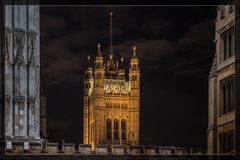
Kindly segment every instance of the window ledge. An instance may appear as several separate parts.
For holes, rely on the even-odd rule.
[[[225,60],[220,62],[220,64],[218,68],[218,70],[220,70],[234,63],[235,61],[235,55],[233,55],[233,56]]]
[[[224,113],[219,116],[219,118],[227,116],[232,114],[236,111],[234,110],[232,110],[232,111]]]

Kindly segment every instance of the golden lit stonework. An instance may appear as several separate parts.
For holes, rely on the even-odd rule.
[[[128,77],[125,72],[123,57],[121,57],[120,61],[115,61],[112,52],[112,42],[110,42],[110,53],[105,62],[100,50],[100,44],[98,44],[98,51],[93,68],[90,63],[85,72],[84,89],[84,144],[92,144],[93,148],[97,144],[118,144],[122,145],[139,144],[139,123],[140,101],[140,74],[139,61],[136,55],[136,46],[134,46],[132,56],[130,62],[129,73]],[[112,36],[110,33],[110,41],[112,41]]]

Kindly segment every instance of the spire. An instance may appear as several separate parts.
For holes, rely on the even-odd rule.
[[[100,43],[97,44],[98,50],[98,56],[101,56],[101,48],[99,47],[101,47]]]
[[[121,56],[121,60],[122,64],[124,60],[123,57],[124,56]]]
[[[92,75],[92,69],[90,60],[90,56],[88,54],[87,58],[88,62],[88,66],[85,71],[85,78],[87,79],[91,79]]]
[[[124,68],[124,64],[123,60],[124,62],[123,56],[121,56],[120,61],[120,69],[123,69]]]
[[[134,44],[133,49],[133,57],[136,57],[136,46]]]
[[[116,62],[116,67],[118,70],[118,59]]]
[[[123,61],[124,61],[123,57],[121,56],[120,60],[119,71],[119,77],[123,79],[125,78],[125,74]]]
[[[90,67],[90,58],[92,58],[88,55],[87,57],[88,61],[88,67]]]
[[[113,45],[112,32],[113,34],[112,27],[112,17],[113,13],[111,11],[110,14],[110,59],[112,59],[113,55]]]

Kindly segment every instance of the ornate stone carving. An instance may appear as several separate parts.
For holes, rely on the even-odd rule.
[[[23,65],[25,62],[24,58],[22,54],[23,53],[24,45],[25,38],[23,33],[17,33],[15,34],[15,38],[14,40],[15,46],[17,49],[17,53],[14,60],[14,64]]]
[[[5,101],[8,103],[10,103],[11,97],[12,96],[6,95],[5,97]]]
[[[25,97],[21,96],[16,96],[16,98],[15,96],[13,100],[14,102],[15,103],[24,104],[25,100]]]
[[[28,97],[28,102],[30,109],[30,110],[34,116],[35,113],[35,105],[34,105],[36,101],[36,98],[34,97]]]
[[[129,83],[125,82],[124,83],[118,82],[116,83],[106,82],[104,86],[105,93],[110,94],[120,94],[125,95],[129,94],[130,90],[129,89]]]
[[[35,97],[28,97],[28,104],[32,104],[35,103],[36,99]]]
[[[29,44],[30,48],[30,57],[28,61],[28,65],[34,67],[36,66],[35,49],[36,43],[36,37],[37,36],[33,35],[31,36],[29,42],[30,40]]]
[[[12,61],[9,54],[10,46],[10,35],[6,33],[5,36],[5,51],[4,49],[5,53],[5,64],[12,64]]]

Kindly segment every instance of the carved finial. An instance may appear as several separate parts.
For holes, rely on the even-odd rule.
[[[118,61],[116,61],[116,66],[118,69]]]
[[[133,56],[136,56],[136,46],[134,44],[133,49]]]
[[[88,65],[90,66],[90,58],[92,58],[88,55],[87,57],[88,61]]]
[[[121,62],[125,61],[124,60],[122,55],[121,58]]]
[[[114,58],[112,57],[114,56],[110,55],[110,59]]]
[[[101,47],[100,43],[97,44],[98,50],[98,54],[101,55]]]

